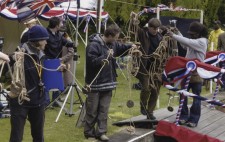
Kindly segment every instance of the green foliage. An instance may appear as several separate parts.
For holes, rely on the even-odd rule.
[[[218,10],[218,16],[220,21],[224,24],[225,24],[225,13],[224,15],[225,11],[225,0],[222,0],[221,4]]]
[[[222,0],[205,0],[204,9],[205,14],[204,15],[205,19],[204,17],[204,21],[207,26],[211,26],[213,21],[218,19],[218,15],[217,15],[218,13],[217,12],[220,6]]]
[[[213,21],[219,19],[224,23],[225,23],[225,18],[224,14],[225,10],[225,0],[153,0],[128,0],[120,1],[118,0],[116,3],[116,0],[109,0],[105,1],[105,10],[109,12],[109,14],[115,21],[118,25],[124,29],[125,29],[126,22],[129,20],[129,16],[131,11],[137,12],[142,10],[144,5],[147,7],[148,6],[154,7],[158,5],[157,4],[161,3],[169,5],[170,2],[174,2],[174,6],[181,6],[185,8],[192,9],[200,9],[204,11],[204,24],[209,27],[211,27]],[[200,17],[200,12],[192,12],[194,11],[186,12],[173,12],[165,11],[160,13],[162,14],[160,15],[167,16],[176,16],[178,17],[199,19]],[[157,15],[154,14],[144,14],[140,19],[142,25],[147,22],[149,18],[150,18]]]

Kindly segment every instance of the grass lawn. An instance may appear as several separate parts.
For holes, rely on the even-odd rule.
[[[131,78],[131,81],[127,81],[123,76],[119,69],[117,72],[119,76],[118,79],[119,84],[117,88],[114,93],[110,107],[108,123],[108,135],[112,135],[112,134],[121,130],[122,128],[110,125],[114,122],[135,116],[140,115],[139,110],[139,95],[140,91],[130,89],[132,84],[137,82],[136,78]],[[44,133],[46,142],[81,142],[86,141],[83,135],[83,128],[79,128],[75,127],[78,116],[78,113],[70,117],[68,115],[64,115],[65,112],[63,111],[57,123],[54,122],[56,118],[60,109],[61,108],[55,108],[53,109],[48,109],[46,112],[46,117]],[[5,142],[9,141],[10,131],[10,121],[9,117],[4,119],[0,119],[0,141]],[[77,65],[76,76],[79,81],[84,85],[83,69],[84,71],[84,56],[85,56],[83,47],[79,47],[78,54],[81,56],[79,60]],[[168,96],[166,94],[168,91],[163,87],[161,87],[160,94],[160,108],[167,107],[168,100]],[[30,130],[29,122],[27,121],[25,128],[23,142],[31,142],[32,140]],[[126,105],[127,100],[134,100],[134,107],[129,109]],[[73,111],[76,112],[79,110],[79,105],[73,105]],[[204,88],[202,94],[207,94]],[[85,98],[83,94],[80,95],[84,98]],[[77,96],[75,93],[75,97],[77,100]],[[69,108],[69,104],[67,104],[67,108]]]

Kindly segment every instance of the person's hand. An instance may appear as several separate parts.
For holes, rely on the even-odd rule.
[[[12,82],[11,86],[10,87],[10,91],[9,96],[10,98],[14,98],[18,97],[22,90],[22,86],[20,82]]]
[[[130,17],[134,18],[138,15],[136,13],[132,11],[130,15]]]
[[[173,33],[178,34],[179,32],[178,28],[174,27],[171,27],[170,29]]]
[[[66,70],[67,68],[66,69],[66,64],[61,63],[61,64],[58,68],[57,70],[62,72]]]
[[[10,61],[9,56],[1,52],[0,53],[0,59],[2,59],[7,62],[9,62]]]
[[[133,56],[140,57],[142,56],[142,52],[138,49],[140,48],[140,44],[135,45],[137,44],[133,44],[132,47],[132,52]]]
[[[168,36],[172,37],[174,33],[170,30],[168,30],[166,34]]]
[[[140,46],[135,45],[137,44],[132,44],[131,48],[133,48],[135,50],[140,48]]]
[[[17,52],[13,52],[16,53],[12,56],[13,60],[17,61],[18,60],[22,58],[23,58],[24,54],[24,52],[19,52],[21,51]]]
[[[111,56],[112,58],[114,53],[113,49],[109,49],[108,51],[108,55],[109,59]]]

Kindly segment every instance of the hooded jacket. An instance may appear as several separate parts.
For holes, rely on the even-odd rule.
[[[115,42],[111,44],[106,44],[103,40],[100,34],[90,35],[89,40],[90,42],[86,49],[86,72],[85,81],[89,86],[94,79],[97,75],[97,77],[91,86],[90,86],[92,91],[105,91],[112,90],[117,87],[116,86],[117,83],[116,80],[117,75],[116,70],[116,61],[115,57],[122,55],[126,55],[129,48],[131,48],[131,45],[119,44],[121,43]],[[103,64],[103,59],[107,59],[109,49],[113,49],[114,52],[113,57],[108,58],[109,64],[104,64],[106,65],[102,68]],[[100,72],[101,67],[102,69]],[[96,74],[100,73],[99,74],[99,75]]]

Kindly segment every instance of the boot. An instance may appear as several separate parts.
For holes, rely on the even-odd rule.
[[[141,102],[140,104],[140,111],[142,115],[147,115],[147,111],[144,105],[143,106]]]
[[[152,114],[154,113],[148,113],[147,118],[148,119],[152,120],[156,120],[156,117]]]

